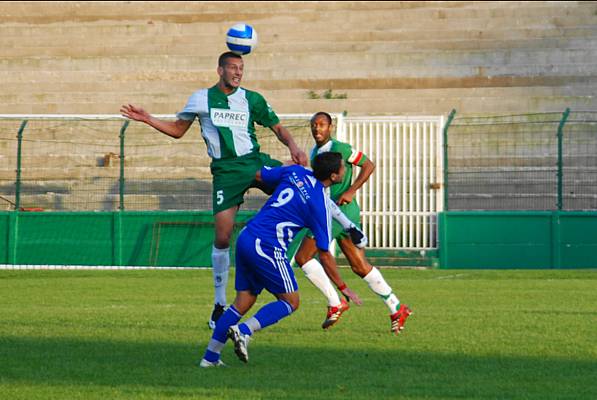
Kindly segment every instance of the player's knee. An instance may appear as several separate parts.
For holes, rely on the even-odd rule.
[[[357,262],[351,263],[351,268],[353,272],[362,278],[363,277],[364,277],[371,271],[372,267],[368,262],[361,260]]]
[[[221,248],[219,249],[231,247],[230,246],[231,234],[218,233],[217,232],[214,240],[214,244],[216,248]]]
[[[292,312],[296,311],[299,307],[300,299],[298,295],[292,295],[292,294],[289,296],[284,296],[279,298],[279,299],[284,301],[285,302],[292,308]]]
[[[298,252],[295,256],[295,262],[301,267],[307,263],[312,257],[305,253]]]
[[[288,302],[292,308],[294,312],[298,310],[300,304],[300,300],[297,296],[295,299],[292,299],[289,301]]]

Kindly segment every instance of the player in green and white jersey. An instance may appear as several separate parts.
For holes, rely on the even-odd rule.
[[[342,182],[330,186],[330,198],[338,204],[343,212],[356,226],[360,228],[360,209],[354,196],[374,171],[375,165],[360,151],[353,149],[351,145],[332,138],[332,118],[328,113],[318,112],[311,118],[311,131],[316,144],[311,153],[311,159],[323,152],[333,151],[342,154],[345,165],[345,174]],[[381,297],[390,310],[391,332],[398,333],[403,329],[406,318],[411,314],[411,310],[405,305],[401,303],[378,269],[374,267],[367,261],[363,249],[356,246],[351,239],[334,219],[332,230],[332,235],[336,240],[347,259],[354,273],[361,277],[369,286],[371,290]],[[303,270],[308,278],[328,298],[328,312],[322,327],[327,329],[336,323],[344,311],[348,310],[349,306],[345,299],[340,300],[330,281],[322,273],[323,267],[314,257],[317,251],[314,239],[308,234],[304,239],[295,257],[295,261]],[[353,183],[352,178],[354,165],[361,168]]]
[[[293,162],[307,166],[307,156],[295,143],[290,133],[280,122],[277,116],[265,99],[259,93],[245,89],[240,86],[243,75],[244,63],[242,57],[232,52],[226,52],[219,57],[217,71],[219,78],[218,83],[212,87],[200,90],[192,94],[183,110],[177,114],[177,121],[168,121],[157,119],[141,108],[130,104],[122,106],[120,111],[125,117],[145,123],[163,133],[176,139],[182,137],[189,129],[195,119],[199,120],[202,134],[207,146],[207,152],[212,159],[211,168],[213,179],[213,212],[215,220],[215,238],[212,250],[212,262],[215,291],[215,305],[209,324],[213,328],[216,321],[223,312],[226,304],[226,289],[230,264],[229,249],[236,214],[243,201],[244,194],[251,187],[257,187],[267,192],[268,190],[255,180],[255,173],[264,166],[278,166],[282,163],[261,152],[255,133],[255,123],[270,128],[282,143],[288,147]]]

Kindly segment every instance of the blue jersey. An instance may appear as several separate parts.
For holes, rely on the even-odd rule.
[[[300,230],[305,227],[309,228],[314,235],[318,249],[328,251],[332,239],[331,224],[331,217],[328,206],[329,198],[325,192],[324,186],[314,177],[312,172],[301,166],[294,165],[290,166],[273,168],[265,167],[261,169],[261,176],[264,183],[271,187],[276,187],[274,193],[258,213],[248,224],[246,228],[252,235],[261,239],[262,243],[275,247],[279,247],[286,251],[289,244]]]

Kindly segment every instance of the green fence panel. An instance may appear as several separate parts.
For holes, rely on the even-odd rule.
[[[83,212],[79,213],[59,212],[50,213],[18,212],[18,233],[16,239],[16,264],[83,265],[111,265],[113,261],[113,219],[111,213],[105,213]]]
[[[497,212],[447,212],[440,216],[440,228],[443,232],[440,248],[441,268],[466,268],[489,269],[516,268],[551,268],[551,213],[547,212],[519,213]]]
[[[122,250],[124,265],[162,266],[207,267],[211,265],[211,249],[214,235],[213,216],[208,212],[193,213],[185,212],[166,212],[162,213],[140,212],[123,213],[122,220],[123,231]]]
[[[213,214],[209,211],[179,211],[75,212],[0,212],[0,264],[48,265],[151,266],[206,267],[211,266],[211,251],[214,235]],[[255,213],[252,211],[238,212],[231,247],[231,256],[234,261],[234,244],[240,230]]]
[[[559,246],[561,258],[561,264],[560,268],[566,269],[573,268],[597,268],[597,228],[597,212],[569,212],[565,213],[560,213],[559,223],[560,231],[560,241]]]
[[[597,238],[590,232],[597,232],[597,212],[568,212],[548,211],[542,212],[504,211],[502,212],[445,212],[440,214],[440,267],[447,269],[465,268],[488,269],[514,268],[527,269],[550,268],[564,269],[597,267]]]
[[[8,213],[0,214],[0,264],[9,264],[9,254],[8,250],[9,246],[10,218]]]

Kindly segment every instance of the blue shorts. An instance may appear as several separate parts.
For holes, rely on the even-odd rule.
[[[249,291],[257,296],[264,288],[272,294],[292,293],[298,290],[298,286],[292,269],[283,249],[264,243],[259,239],[245,229],[241,233],[237,239],[236,246],[236,265],[235,288],[238,291]]]

